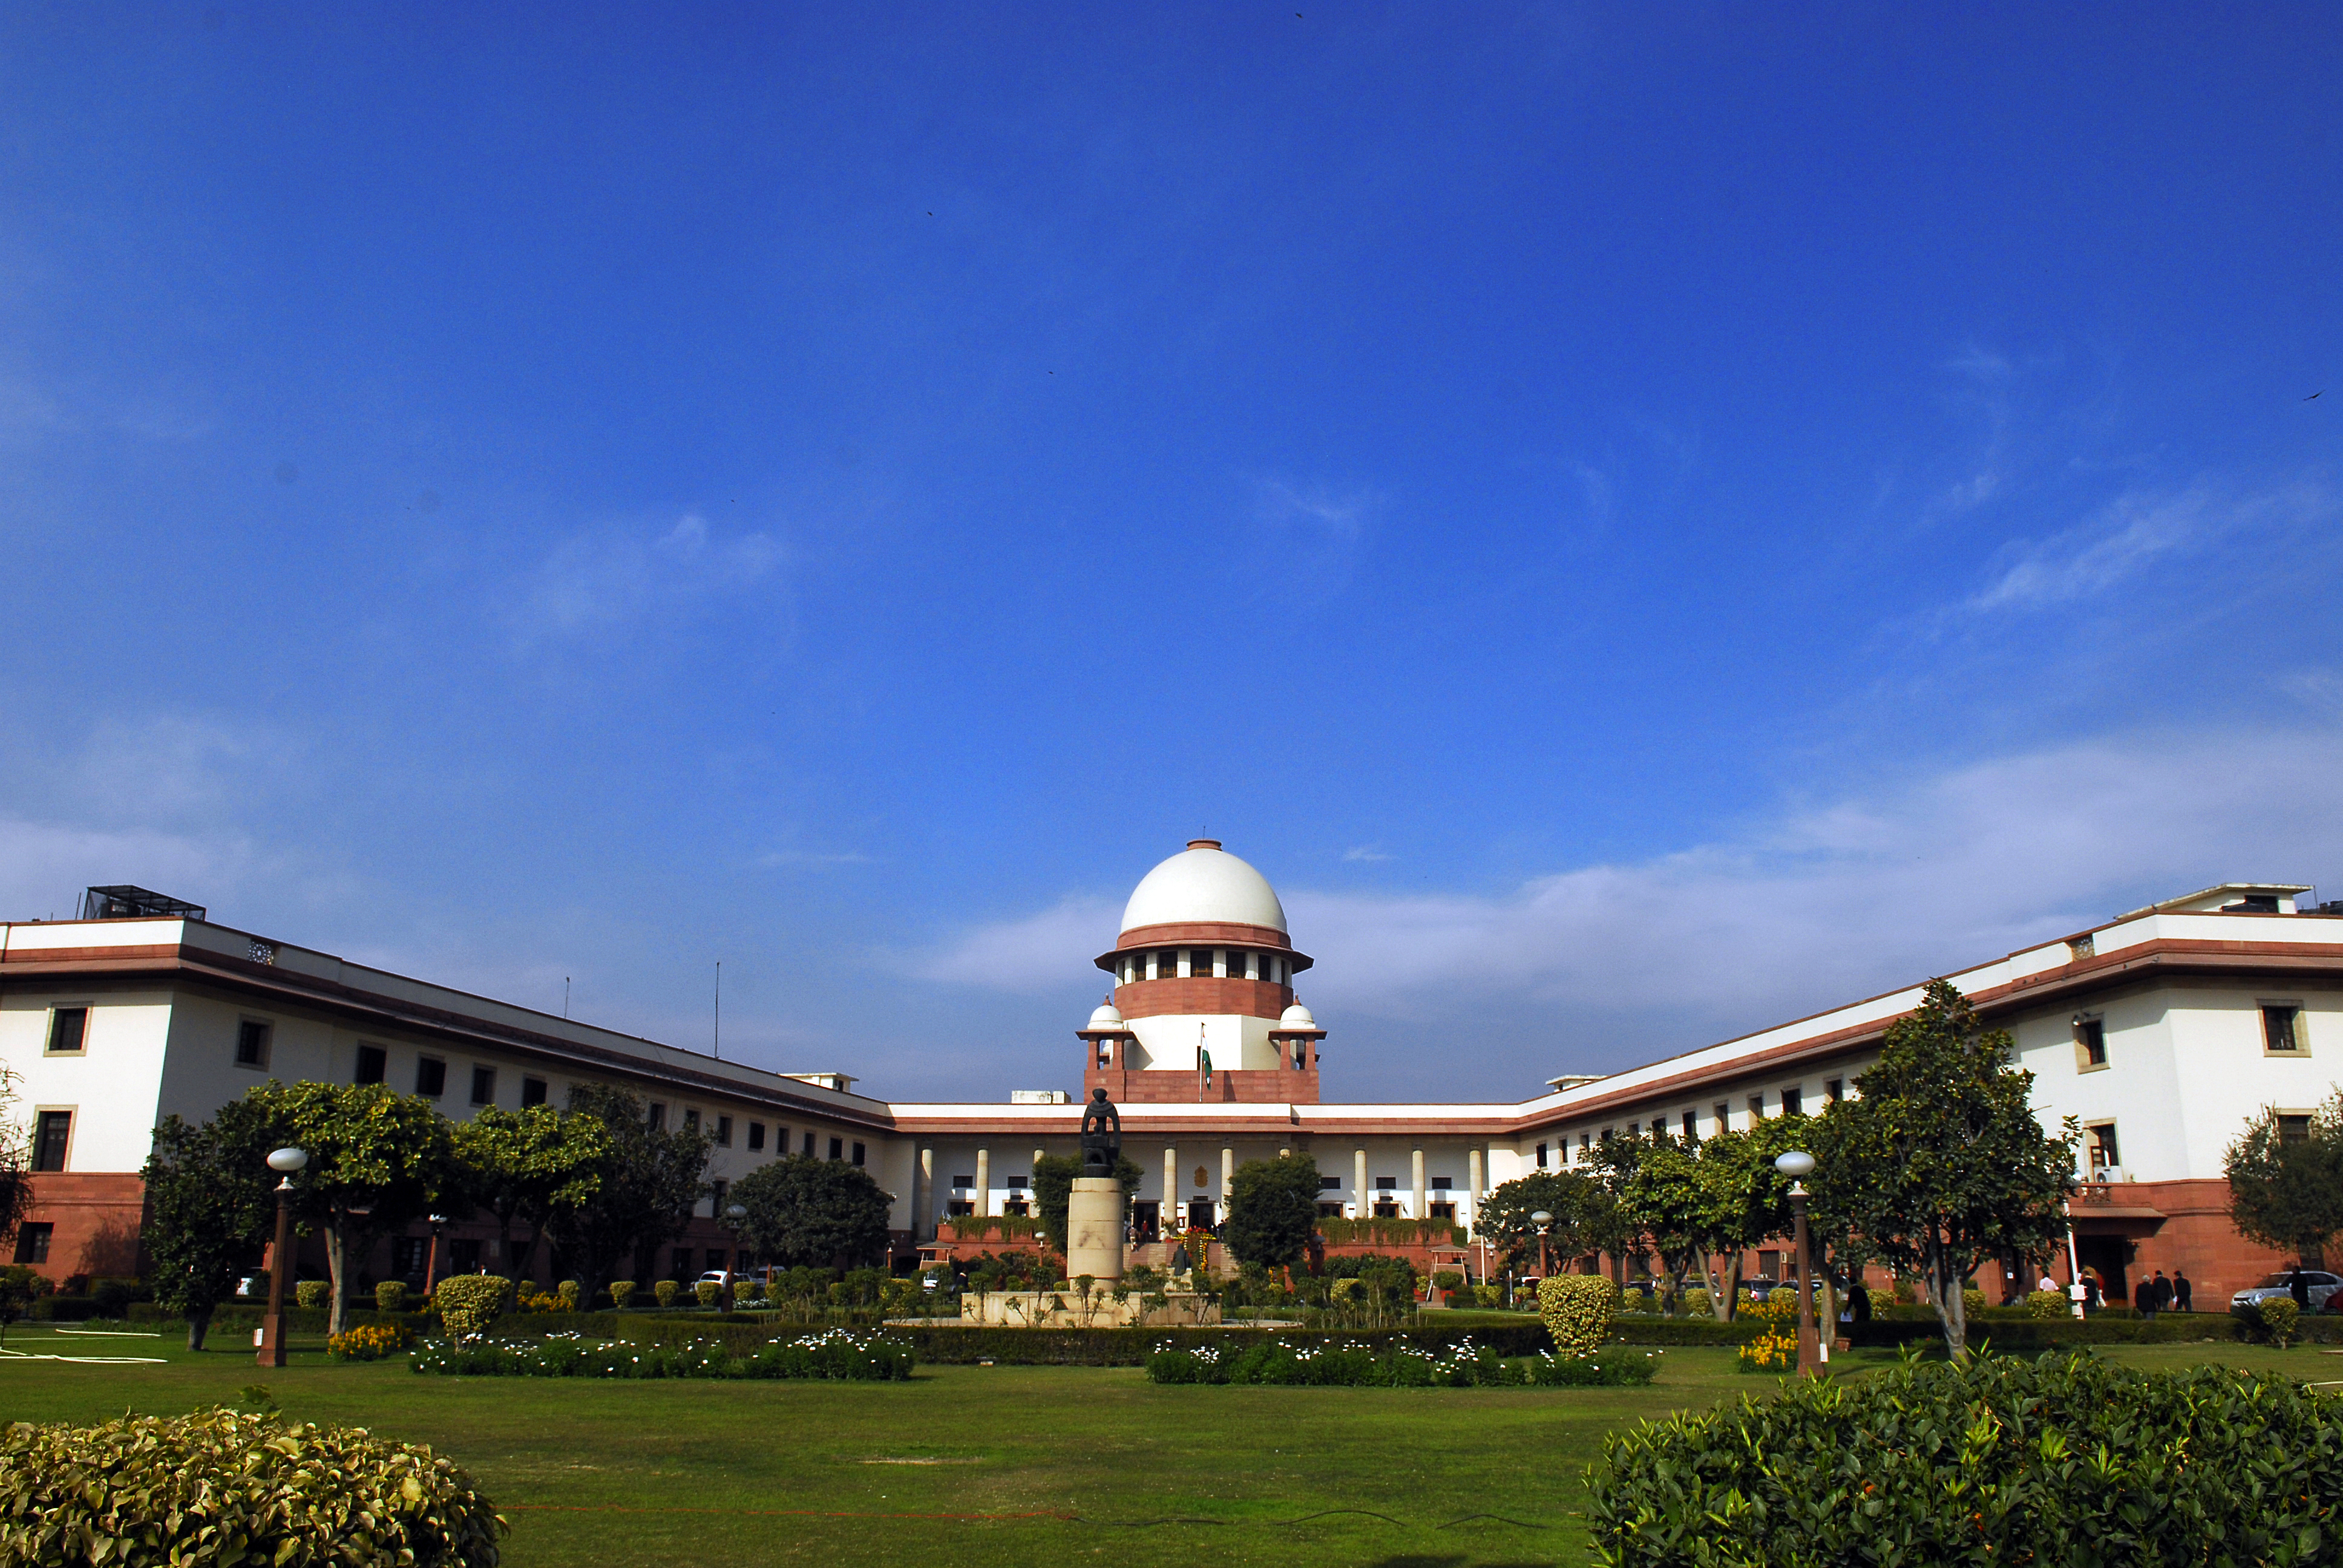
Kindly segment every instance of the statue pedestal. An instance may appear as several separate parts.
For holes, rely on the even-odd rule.
[[[1115,1178],[1085,1176],[1073,1179],[1069,1200],[1066,1251],[1068,1279],[1091,1276],[1098,1288],[1111,1290],[1121,1279],[1124,1270],[1125,1203],[1121,1184]]]

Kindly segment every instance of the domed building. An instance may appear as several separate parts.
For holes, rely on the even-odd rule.
[[[1213,839],[1199,838],[1148,872],[1128,900],[1115,947],[1094,960],[1115,982],[1111,996],[1079,1034],[1091,1044],[1083,1081],[1084,1097],[1102,1087],[1117,1103],[1275,1101],[1314,1104],[1319,1099],[1317,1043],[1324,1034],[1294,999],[1293,978],[1313,961],[1292,946],[1282,905],[1262,874]]]

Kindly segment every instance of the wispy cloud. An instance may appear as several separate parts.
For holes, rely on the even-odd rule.
[[[1343,853],[1342,859],[1347,862],[1377,862],[1390,860],[1393,857],[1383,849],[1380,845],[1363,845],[1350,848]]]
[[[2204,485],[2171,493],[2130,493],[2117,498],[2087,522],[2040,539],[2022,542],[2004,550],[1994,565],[1994,580],[1968,601],[1967,608],[1981,612],[2033,610],[2103,594],[2166,557],[2186,557],[2229,537],[2334,517],[2333,498],[2321,487],[2305,483],[2242,497],[2225,496]]]
[[[979,925],[911,964],[912,972],[923,979],[1026,994],[1043,994],[1062,990],[1081,975],[1083,962],[1113,946],[1121,903],[1103,897],[1076,894],[1039,913],[1009,920]]]
[[[524,648],[574,638],[645,620],[656,615],[695,614],[717,600],[758,588],[769,581],[784,563],[787,554],[779,542],[762,531],[719,536],[698,514],[687,514],[663,531],[604,527],[573,536],[556,548],[532,574],[511,614],[516,644]]]
[[[847,865],[862,865],[875,863],[872,857],[857,851],[819,852],[798,850],[775,850],[759,856],[755,863],[761,869],[777,869],[803,866],[820,867]]]

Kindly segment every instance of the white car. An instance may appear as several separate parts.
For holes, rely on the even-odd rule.
[[[2236,1292],[2232,1298],[2232,1310],[2257,1305],[2264,1301],[2290,1297],[2293,1271],[2272,1273],[2256,1286]],[[2304,1269],[2301,1272],[2307,1290],[2308,1312],[2323,1311],[2331,1296],[2343,1287],[2343,1278],[2335,1273]]]

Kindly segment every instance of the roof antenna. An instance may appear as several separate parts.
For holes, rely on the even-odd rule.
[[[564,1020],[569,1019],[571,978],[565,975],[564,1009]]]
[[[720,997],[721,960],[717,960],[715,967],[715,997],[712,1049],[714,1057],[720,1060]]]

